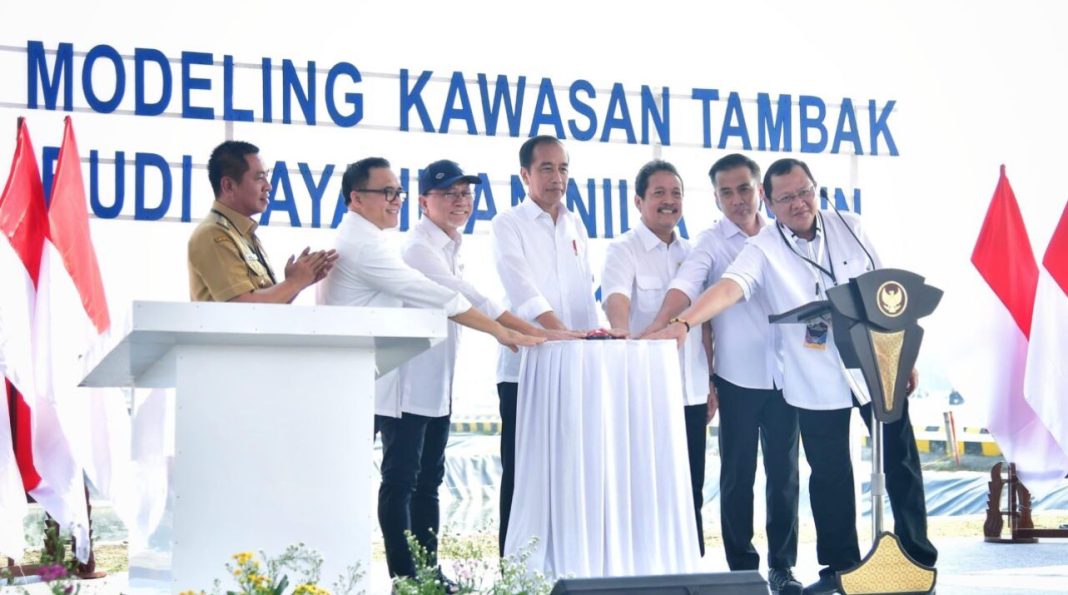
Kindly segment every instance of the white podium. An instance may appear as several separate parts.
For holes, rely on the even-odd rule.
[[[374,379],[433,345],[447,334],[443,311],[393,308],[313,307],[247,304],[134,302],[129,324],[82,381],[85,387],[176,387],[175,453],[171,495],[167,504],[172,530],[161,555],[138,556],[131,552],[130,587],[136,592],[169,592],[211,590],[214,578],[222,579],[224,589],[231,584],[224,567],[234,553],[246,551],[280,554],[287,545],[302,543],[324,555],[321,583],[329,586],[346,567],[359,563],[365,577],[360,588],[369,589],[373,475],[372,459]]]

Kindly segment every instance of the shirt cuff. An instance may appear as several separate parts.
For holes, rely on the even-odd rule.
[[[601,308],[603,309],[607,307],[609,297],[615,294],[621,295],[629,300],[632,299],[630,288],[614,287],[609,287],[602,285],[602,293]]]
[[[496,320],[507,311],[505,308],[489,298],[487,298],[475,306],[477,309],[491,319]]]
[[[548,300],[538,294],[537,296],[531,298],[516,308],[516,314],[525,320],[532,321],[542,314],[553,310]]]
[[[229,286],[224,289],[217,292],[212,292],[212,300],[219,302],[227,302],[238,296],[255,291],[257,289],[251,281],[247,280],[243,280],[242,282]]]
[[[751,297],[753,288],[748,280],[744,277],[735,273],[727,272],[722,277],[722,279],[729,279],[737,283],[743,291],[744,299],[748,301]]]
[[[457,293],[455,297],[443,306],[447,317],[452,317],[471,309],[472,307],[471,303],[465,298],[461,294]]]
[[[671,281],[668,289],[675,289],[684,293],[690,300],[691,304],[697,300],[697,299],[704,290],[698,285],[688,281],[676,278]]]

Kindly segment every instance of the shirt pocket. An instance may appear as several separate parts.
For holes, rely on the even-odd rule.
[[[667,283],[658,277],[646,275],[636,275],[636,297],[637,307],[640,311],[657,313],[662,303],[666,288]]]

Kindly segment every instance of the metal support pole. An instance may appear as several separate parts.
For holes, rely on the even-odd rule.
[[[946,439],[947,449],[952,455],[958,468],[960,467],[960,456],[953,415],[952,411],[946,411],[944,414],[944,422],[946,434]]]
[[[885,477],[883,469],[883,423],[875,419],[873,410],[872,415],[872,468],[871,491],[872,502],[873,542],[874,544],[883,530],[884,521],[883,515],[885,488]]]

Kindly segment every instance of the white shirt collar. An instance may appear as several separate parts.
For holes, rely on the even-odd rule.
[[[457,238],[453,238],[427,217],[423,216],[416,225],[427,238],[429,244],[435,248],[442,249],[453,242],[458,248],[461,242],[462,235]]]
[[[355,211],[349,210],[345,216],[349,218],[357,227],[365,230],[369,233],[378,234],[384,234],[384,230],[380,229],[378,226],[371,222]]]
[[[725,215],[721,221],[723,237],[730,238],[740,234],[747,239],[749,237],[740,227],[727,217]],[[758,225],[758,231],[766,226],[767,222],[763,215],[758,209],[756,214]]]
[[[824,230],[822,212],[817,211],[815,218],[816,222],[815,234],[811,240],[807,240],[797,235],[793,230],[786,228],[790,235],[790,237],[795,243],[804,242],[814,242],[824,237]]]
[[[552,218],[551,214],[542,209],[531,197],[528,196],[515,207],[520,214],[531,220],[537,219],[541,215]],[[556,208],[558,209],[557,214],[558,216],[567,210],[562,202],[557,204]]]
[[[651,251],[663,244],[666,248],[671,246],[662,241],[655,233],[651,231],[643,221],[639,220],[638,224],[635,228],[635,233],[644,248],[647,252]],[[672,244],[679,242],[679,235],[677,231],[673,231],[674,235]]]

